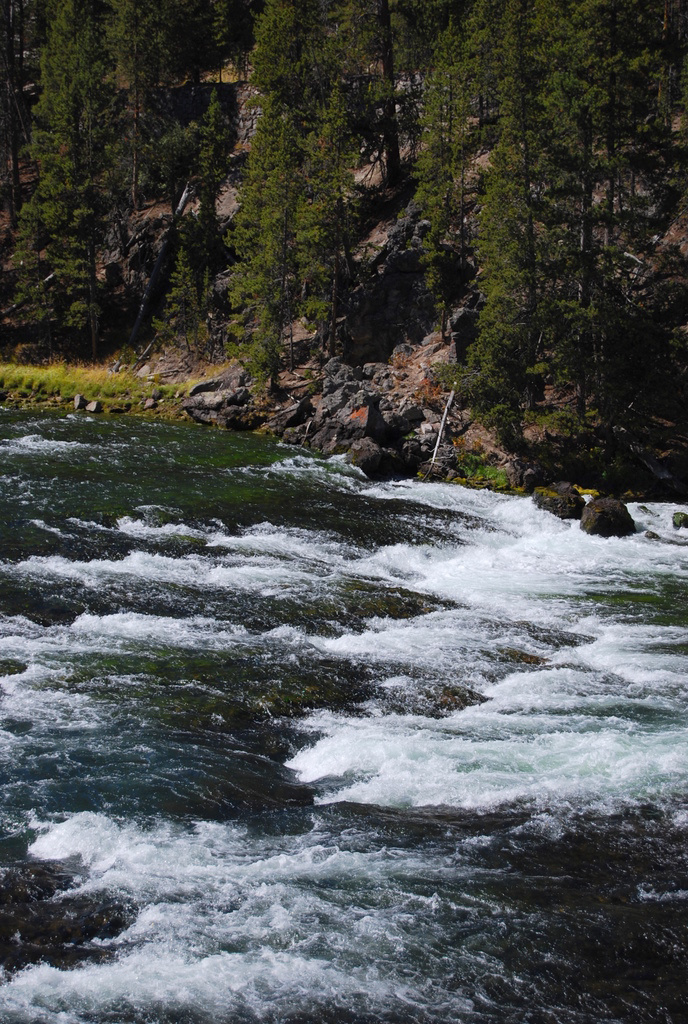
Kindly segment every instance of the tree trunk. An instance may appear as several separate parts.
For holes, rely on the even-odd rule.
[[[91,348],[92,360],[96,362],[98,355],[99,327],[96,300],[96,269],[95,244],[91,240],[89,243],[89,283],[88,287],[89,295],[89,319],[91,338]]]
[[[336,355],[337,326],[338,304],[338,294],[340,259],[338,249],[335,254],[333,274],[331,304],[331,316],[329,338],[329,353],[332,358]]]

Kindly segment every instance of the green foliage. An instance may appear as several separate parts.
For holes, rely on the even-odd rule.
[[[198,284],[186,251],[183,245],[179,250],[166,298],[165,308],[162,317],[152,322],[162,345],[183,343],[187,351],[200,355],[204,353],[208,340],[208,329],[206,324],[208,283],[206,276],[199,294]]]
[[[142,160],[145,152],[145,122],[146,109],[152,89],[160,79],[163,48],[163,31],[158,3],[153,0],[108,0],[107,40],[114,59],[117,75],[126,93],[126,107],[125,130],[121,139],[121,154],[129,166],[132,203],[135,208],[139,205],[139,187]]]
[[[234,305],[244,308],[254,344],[253,362],[264,379],[273,378],[279,368],[282,345],[288,336],[292,361],[291,326],[299,315],[327,327],[330,351],[334,352],[340,287],[345,272],[350,266],[349,243],[354,215],[352,165],[355,160],[349,108],[337,72],[341,54],[337,31],[330,32],[320,2],[303,0],[296,4],[270,0],[258,25],[254,80],[261,90],[262,109],[241,194],[241,208],[229,241],[240,260],[233,276],[231,292]]]
[[[29,294],[36,309],[47,298],[41,294],[40,275],[54,274],[44,320],[52,319],[53,310],[60,327],[77,331],[89,328],[92,356],[97,356],[99,307],[96,268],[97,251],[104,234],[114,147],[113,92],[109,85],[97,4],[91,0],[65,0],[54,12],[42,61],[42,93],[36,109],[36,125],[32,153],[41,174],[34,194],[22,213],[22,245],[19,264],[20,294]],[[36,260],[45,243],[45,260]]]
[[[459,285],[468,240],[466,226],[467,175],[473,150],[471,134],[470,74],[463,40],[453,21],[439,39],[434,56],[434,64],[426,83],[423,121],[423,148],[417,164],[418,185],[417,199],[429,224],[429,229],[423,240],[423,261],[428,285],[442,311],[442,331],[444,331],[447,311]]]
[[[253,143],[250,162],[242,192],[242,206],[229,242],[233,245],[241,261],[233,275],[231,292],[234,303],[244,309],[255,330],[256,352],[254,361],[261,377],[267,379],[277,374],[284,331],[293,319],[298,298],[298,255],[296,249],[296,220],[299,197],[298,185],[299,165],[296,131],[291,117],[277,106],[268,102],[261,117]]]

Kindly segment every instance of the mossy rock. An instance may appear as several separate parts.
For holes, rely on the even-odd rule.
[[[673,514],[673,519],[672,519],[674,528],[679,529],[688,529],[688,513],[679,511]]]
[[[547,665],[547,659],[515,648],[504,647],[506,648],[499,648],[499,653],[512,662],[526,665],[537,666]]]
[[[635,524],[625,504],[617,499],[609,498],[595,499],[586,505],[581,520],[581,527],[586,533],[607,538],[629,536],[636,532]]]
[[[552,487],[541,487],[534,489],[533,500],[537,507],[554,515],[563,520],[580,520],[585,506],[585,501],[572,487],[556,489]]]

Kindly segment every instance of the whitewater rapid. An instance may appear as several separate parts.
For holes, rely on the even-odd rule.
[[[657,907],[683,949],[688,776],[688,545],[672,525],[673,504],[630,505],[638,531],[631,538],[603,540],[536,509],[531,500],[414,481],[374,484],[337,459],[325,462],[279,447],[193,431],[78,420],[2,418],[0,501],[7,529],[0,550],[0,722],[1,816],[5,864],[63,864],[72,881],[47,901],[52,914],[66,901],[118,899],[127,922],[116,935],[88,940],[84,962],[66,967],[51,955],[6,974],[0,987],[0,1018],[10,1024],[280,1021],[512,1021],[667,1020],[652,986],[632,1005],[601,975],[584,936],[599,930],[614,949],[617,924],[594,894],[608,889],[643,918],[652,945]],[[646,865],[643,850],[659,842],[661,870]],[[154,464],[142,469],[142,445],[158,444]],[[583,997],[565,979],[579,972]],[[94,462],[99,466],[98,490],[89,483]],[[534,969],[549,957],[554,973]]]

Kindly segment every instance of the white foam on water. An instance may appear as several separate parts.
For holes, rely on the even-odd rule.
[[[92,447],[79,441],[70,441],[48,438],[36,433],[32,433],[16,438],[0,440],[0,450],[5,455],[25,455],[29,454],[54,457],[67,456],[72,453],[83,451]]]
[[[128,515],[117,520],[117,529],[126,535],[134,538],[147,540],[152,539],[187,538],[197,540],[206,540],[206,535],[204,531],[186,525],[182,523],[167,523],[160,525],[151,524],[144,521],[135,519]]]
[[[71,625],[69,633],[95,642],[93,650],[100,651],[108,648],[107,640],[114,640],[118,650],[121,642],[128,647],[131,643],[148,645],[152,643],[172,649],[211,650],[222,650],[230,648],[249,635],[245,626],[218,622],[217,620],[201,616],[180,619],[164,616],[148,615],[130,612],[100,616],[84,613]],[[71,642],[71,635],[67,642]]]
[[[411,716],[360,719],[341,718],[323,713],[312,717],[309,724],[319,737],[313,745],[304,748],[288,762],[303,782],[327,781],[319,802],[348,801],[398,807],[449,806],[484,811],[522,803],[538,809],[584,807],[599,810],[651,800],[665,802],[684,792],[688,779],[688,729],[679,727],[656,732],[631,728],[626,720],[607,719],[603,726],[586,715],[552,715],[530,710],[528,720],[511,721],[512,716],[486,705],[468,709],[442,722]]]
[[[38,528],[61,538],[69,538],[72,536],[56,527],[51,526],[41,519],[31,519],[30,523]]]
[[[174,1014],[176,1020],[193,1018],[211,1021],[254,1020],[277,1019],[295,1009],[316,1015],[320,1006],[362,1005],[368,1013],[396,1007],[412,1009],[417,1000],[411,986],[381,978],[379,969],[372,965],[351,974],[318,957],[285,951],[262,950],[251,955],[222,952],[204,957],[190,957],[153,947],[122,958],[110,965],[91,966],[65,972],[46,966],[30,968],[13,978],[0,993],[0,1007],[4,1006],[7,1024],[37,1018],[22,1016],[39,1012],[39,1020],[56,1024],[72,1024],[93,1019],[93,1015],[141,1015],[152,1021],[157,1014]],[[471,1004],[465,999],[453,999],[463,1010]]]
[[[210,588],[224,590],[235,588],[268,596],[280,593],[283,588],[299,585],[306,587],[311,584],[311,577],[306,569],[269,559],[246,559],[233,563],[229,560],[212,560],[196,555],[189,555],[179,558],[157,553],[134,551],[120,560],[96,559],[87,562],[71,560],[61,556],[35,556],[13,565],[9,571],[43,580],[50,577],[68,580],[90,588],[101,588],[111,580],[128,579],[145,584],[176,584],[199,590]]]
[[[319,1008],[339,1006],[366,1011],[431,1012],[452,1016],[471,1007],[470,1000],[443,987],[440,957],[427,944],[436,914],[449,910],[449,901],[432,892],[432,885],[455,877],[457,860],[374,846],[366,851],[341,848],[314,817],[312,833],[298,836],[254,836],[242,826],[200,823],[190,830],[159,823],[146,829],[85,811],[58,823],[32,822],[40,833],[30,851],[44,860],[79,857],[89,873],[77,893],[115,893],[145,904],[132,924],[117,938],[100,944],[117,954],[114,961],[63,972],[42,965],[25,969],[0,988],[0,1009],[10,1022],[39,1009],[51,1023],[137,1013],[149,1020],[162,1013],[176,1015],[201,1011],[205,1020],[231,1020],[243,1014],[262,1020],[298,1011],[318,1017]],[[405,956],[420,953],[436,963],[435,977],[405,969]],[[420,872],[425,879],[428,895],[416,891]]]

